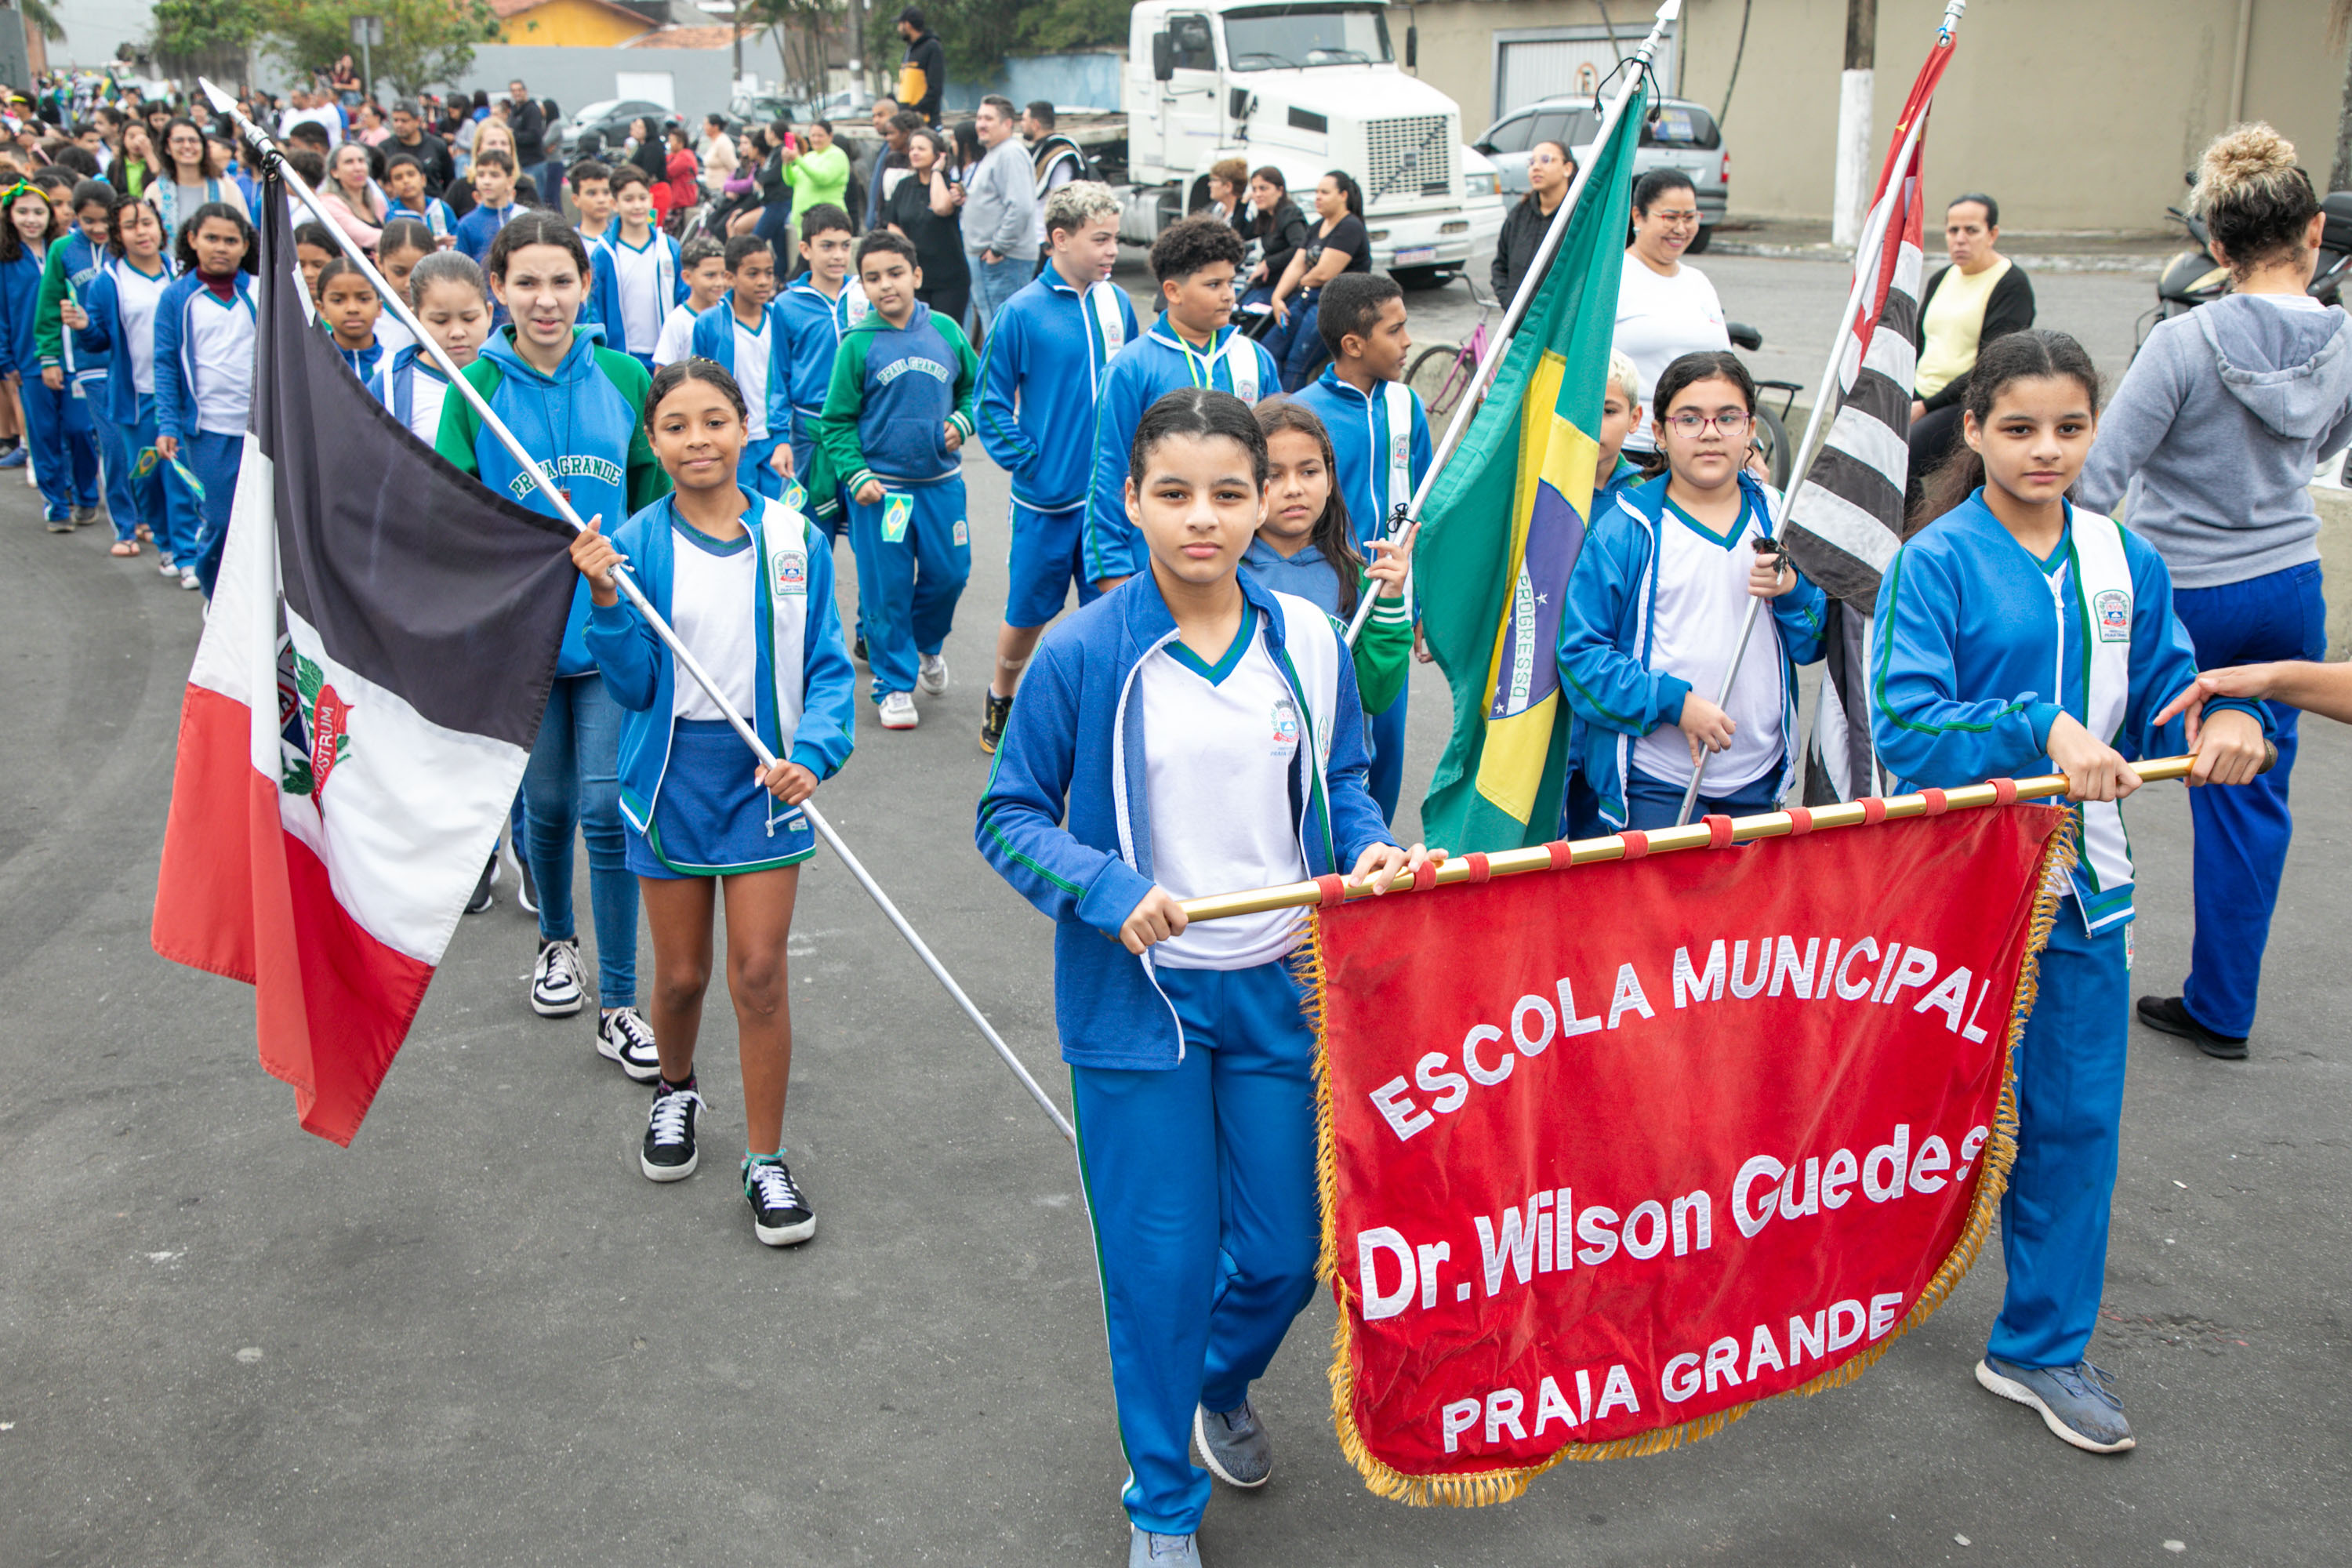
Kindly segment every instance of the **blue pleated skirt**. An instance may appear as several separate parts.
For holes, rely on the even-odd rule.
[[[676,720],[668,763],[659,788],[648,833],[627,832],[626,857],[629,870],[640,876],[666,879],[743,873],[795,865],[814,852],[814,836],[806,815],[794,807],[780,817],[771,833],[768,818],[773,798],[753,780],[754,759],[742,741],[725,721]]]

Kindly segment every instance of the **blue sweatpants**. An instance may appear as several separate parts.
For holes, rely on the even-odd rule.
[[[1687,784],[1672,783],[1635,770],[1632,771],[1624,783],[1628,828],[1651,833],[1675,826]],[[1702,779],[1702,794],[1693,806],[1692,821],[1714,813],[1736,817],[1775,811],[1778,804],[1772,794],[1773,778],[1769,774],[1728,795],[1709,795]],[[1604,825],[1592,830],[1599,835],[1609,831]]]
[[[243,437],[197,431],[181,442],[181,459],[205,489],[200,510],[201,543],[195,563],[200,584],[208,600],[211,596],[222,558],[242,456]],[[173,490],[183,491],[186,506],[196,509],[194,498],[174,473],[166,481],[167,505]],[[180,563],[189,563],[184,554]]]
[[[1383,712],[1367,718],[1367,735],[1371,752],[1367,788],[1386,819],[1392,821],[1401,794],[1407,714],[1410,701],[1409,688]]]
[[[163,537],[163,519],[160,475],[152,466],[145,477],[135,474],[139,449],[153,443],[152,395],[139,398],[142,422],[126,427],[106,418],[93,395],[94,429],[100,453],[106,503],[117,541],[131,541],[139,525],[145,524],[159,542]]]
[[[2070,1366],[2084,1359],[2101,1302],[2124,1093],[2130,1008],[2129,926],[2123,923],[2086,935],[2078,905],[2070,898],[2061,904],[2040,965],[2037,996],[2015,1059],[2020,1121],[2019,1151],[2001,1205],[2003,1253],[2008,1277],[2005,1300],[1988,1342],[1990,1354],[2027,1368]]]
[[[965,484],[959,471],[929,485],[896,484],[873,506],[847,500],[859,588],[859,622],[866,641],[873,700],[877,705],[887,693],[915,690],[919,655],[937,655],[951,627],[953,613],[971,571]],[[905,509],[903,525],[892,522],[893,502]]]
[[[76,506],[94,505],[98,500],[96,451],[86,409],[65,391],[51,391],[37,372],[21,379],[20,398],[26,426],[26,440],[48,521],[66,521]]]
[[[739,458],[738,485],[748,493],[780,499],[783,495],[784,479],[774,470],[772,461],[772,454],[779,446],[786,444],[783,437],[772,436],[754,441],[747,441]]]
[[[2270,771],[2241,787],[2192,789],[2194,931],[2190,969],[2183,988],[2184,1005],[2197,1020],[2216,1034],[2235,1037],[2250,1035],[2256,1011],[2263,958],[2293,830],[2288,785],[2297,749],[2297,709],[2270,703],[2279,761]],[[2174,590],[2174,610],[2191,637],[2200,669],[2280,659],[2318,659],[2325,657],[2326,626],[2321,567],[2314,562],[2221,587]]]
[[[1052,622],[1066,605],[1069,589],[1075,584],[1079,607],[1101,596],[1099,588],[1085,575],[1083,554],[1084,503],[1060,511],[1041,511],[1014,500],[1010,503],[1009,583],[1005,624],[1019,628],[1043,627]]]
[[[1189,1458],[1195,1405],[1221,1413],[1239,1405],[1270,1363],[1293,1320],[1313,1296],[1319,1239],[1312,1034],[1301,1014],[1298,986],[1280,962],[1236,971],[1158,969],[1158,977],[1181,1021],[1188,1046],[1181,1062],[1168,1071],[1072,1068],[1081,1173],[1095,1234],[1119,1432],[1130,1471],[1122,1501],[1137,1528],[1178,1535],[1197,1530],[1212,1483]]]

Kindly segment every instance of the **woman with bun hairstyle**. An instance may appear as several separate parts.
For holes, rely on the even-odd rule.
[[[2267,124],[2240,125],[2213,141],[2203,154],[2192,204],[2208,224],[2215,254],[2233,273],[2231,294],[2156,327],[2119,386],[2081,476],[2077,501],[2105,512],[2123,501],[2132,531],[2154,545],[2171,571],[2176,611],[2193,641],[2200,668],[2325,656],[2326,636],[2317,519],[2306,489],[2316,465],[2352,444],[2352,321],[2307,295],[2324,223],[2317,196],[2291,144]],[[2272,705],[2278,763],[2247,789],[2193,792],[2195,927],[2189,971],[2179,995],[2140,997],[2140,1020],[2224,1060],[2247,1057],[2263,952],[2293,829],[2287,791],[2298,738],[2294,708]]]

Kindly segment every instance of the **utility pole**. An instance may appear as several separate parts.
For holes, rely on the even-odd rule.
[[[1874,48],[1877,0],[1848,0],[1837,137],[1832,218],[1832,244],[1848,249],[1859,242],[1870,192]]]

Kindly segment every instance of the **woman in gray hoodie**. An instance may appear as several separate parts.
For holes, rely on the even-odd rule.
[[[2318,198],[2287,140],[2258,122],[2228,131],[2205,150],[2193,201],[2210,226],[2216,258],[2232,270],[2232,293],[2189,314],[2159,322],[2139,353],[2106,413],[2075,491],[2077,502],[2109,512],[2122,500],[2128,525],[2156,546],[2172,573],[2176,613],[2193,638],[2200,668],[2325,656],[2325,619],[2315,514],[2306,489],[2315,466],[2352,443],[2352,320],[2308,296],[2323,226]],[[2287,787],[2296,743],[2296,710],[2272,706],[2280,760],[2269,773],[2242,789],[2193,791],[2195,929],[2190,970],[2179,996],[2142,996],[2140,1020],[2225,1059],[2244,1058],[2257,999],[2262,959],[2292,832]]]

